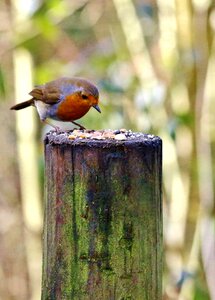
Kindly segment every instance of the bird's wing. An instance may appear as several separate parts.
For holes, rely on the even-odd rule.
[[[33,100],[39,100],[47,104],[54,104],[60,101],[60,93],[59,89],[51,85],[46,85],[38,87],[37,87],[32,90],[29,94],[30,95],[35,99]]]

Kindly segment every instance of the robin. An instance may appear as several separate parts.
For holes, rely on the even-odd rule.
[[[38,112],[41,121],[55,128],[58,132],[60,129],[52,124],[51,124],[45,119],[49,118],[60,121],[68,121],[80,127],[80,129],[85,129],[83,126],[75,122],[75,120],[79,119],[87,113],[91,107],[95,108],[100,114],[101,111],[98,105],[99,97],[99,93],[97,88],[92,83],[85,79],[81,78],[71,78],[63,77],[47,83],[36,87],[28,94],[32,96],[31,99],[21,103],[15,105],[11,107],[11,110],[19,110],[25,108],[29,106],[35,106]]]

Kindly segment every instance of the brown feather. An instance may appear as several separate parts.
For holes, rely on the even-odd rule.
[[[19,110],[27,107],[30,106],[34,105],[34,99],[29,99],[31,100],[28,100],[24,102],[19,103],[15,105],[10,108],[12,110]]]
[[[43,92],[41,88],[35,88],[28,94],[30,95],[37,100],[42,100],[43,98]]]
[[[53,87],[55,86],[47,85],[49,86],[43,85],[45,86],[38,87],[34,89],[29,93],[35,100],[39,100],[47,104],[54,104],[58,102],[60,98],[60,95],[59,88]]]

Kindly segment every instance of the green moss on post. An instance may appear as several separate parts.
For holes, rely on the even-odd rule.
[[[44,228],[44,250],[42,299],[78,299],[106,300],[115,299],[157,300],[161,299],[162,268],[162,225],[161,202],[161,140],[157,137],[140,134],[135,134],[122,141],[106,139],[100,140],[81,139],[69,140],[67,134],[48,133],[45,143],[46,177],[46,202]]]

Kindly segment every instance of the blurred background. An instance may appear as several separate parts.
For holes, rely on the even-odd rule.
[[[81,0],[77,1],[63,0],[0,0],[0,120],[2,137],[0,151],[0,299],[40,300],[41,268],[41,251],[43,212],[43,190],[44,182],[43,141],[44,135],[51,127],[41,125],[35,110],[31,108],[16,113],[9,110],[11,105],[29,98],[28,93],[34,85],[44,83],[62,76],[84,76],[98,85],[100,93],[102,116],[93,109],[81,120],[81,124],[90,129],[110,128],[114,129],[125,128],[158,135],[163,139],[163,199],[164,221],[164,254],[163,299],[191,299],[200,300],[215,299],[215,249],[214,196],[215,178],[214,173],[215,147],[215,3],[211,0]],[[65,124],[66,128],[72,128],[72,124]]]

